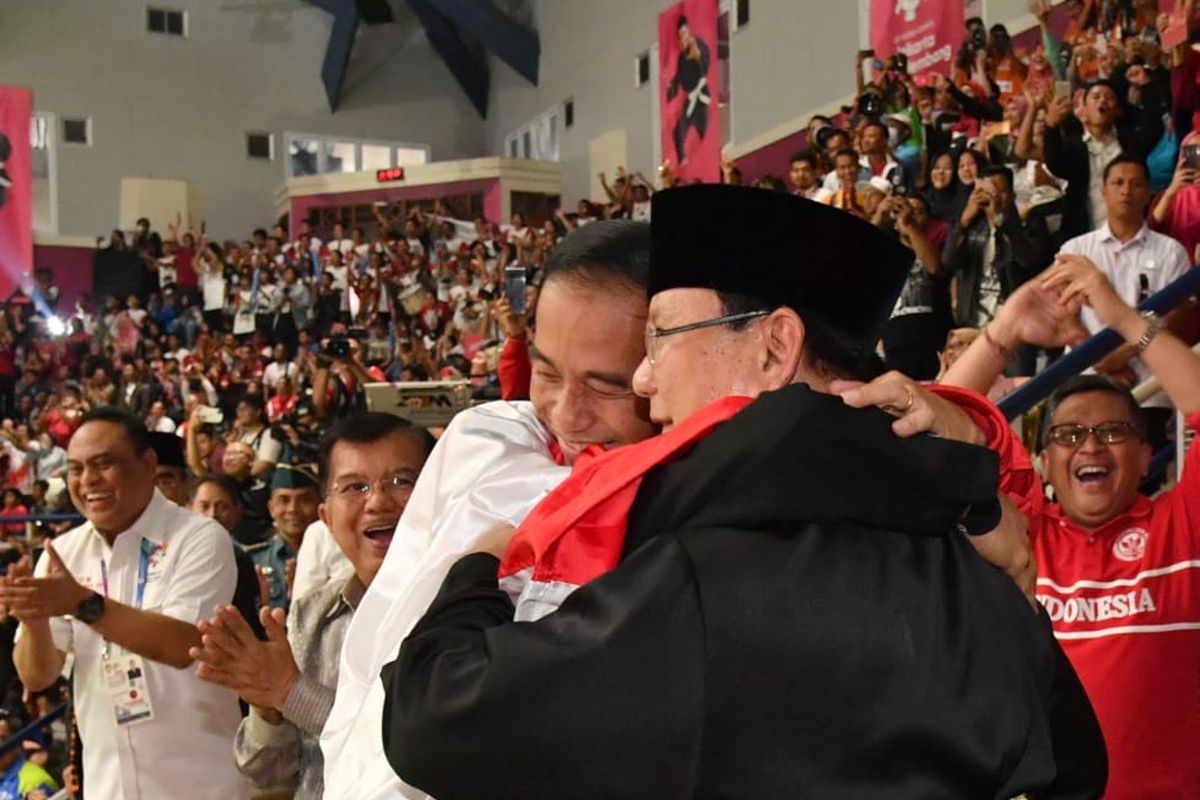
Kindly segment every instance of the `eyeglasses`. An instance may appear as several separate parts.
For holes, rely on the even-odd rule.
[[[351,479],[344,483],[334,484],[331,488],[331,493],[350,502],[365,502],[375,488],[386,493],[394,499],[399,500],[406,500],[410,496],[415,483],[414,478],[405,473],[398,473],[373,481],[358,479]]]
[[[764,309],[725,315],[718,317],[689,324],[670,328],[658,328],[651,326],[647,326],[645,336],[645,351],[650,365],[654,367],[657,357],[657,341],[664,337],[695,330],[724,325],[765,316],[771,314],[772,310]]]
[[[1139,433],[1131,423],[1123,421],[1110,421],[1094,426],[1086,426],[1078,424],[1064,424],[1051,427],[1047,433],[1047,441],[1064,447],[1076,448],[1082,445],[1090,435],[1094,434],[1099,442],[1106,445],[1120,444],[1128,439],[1131,435],[1140,438]]]

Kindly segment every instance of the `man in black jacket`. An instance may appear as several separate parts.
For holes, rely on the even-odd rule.
[[[564,554],[562,578],[582,563],[619,555],[620,565],[570,594],[559,610],[537,622],[512,624],[513,604],[496,583],[497,559],[487,554],[469,554],[452,569],[434,603],[382,675],[387,696],[382,733],[389,761],[403,779],[443,800],[482,798],[927,798],[1100,797],[1106,774],[1104,748],[1091,707],[1047,628],[1009,579],[983,562],[958,530],[987,531],[997,520],[995,461],[981,449],[932,437],[897,439],[887,414],[852,409],[830,394],[834,379],[868,371],[873,346],[908,272],[913,255],[862,221],[796,197],[729,186],[691,186],[657,194],[653,202],[650,328],[635,384],[666,434],[601,456],[581,492],[598,491],[638,455],[653,461],[623,516],[584,514],[543,552]],[[694,421],[743,404],[727,395],[760,396],[706,434]],[[720,236],[697,243],[688,231],[755,228],[754,241]],[[664,462],[655,448],[689,442]]]
[[[1101,195],[1103,170],[1108,163],[1123,152],[1146,158],[1162,135],[1161,104],[1153,84],[1138,86],[1139,103],[1126,108],[1113,83],[1098,80],[1088,87],[1078,119],[1072,115],[1072,99],[1066,95],[1055,98],[1047,109],[1044,145],[1046,166],[1054,175],[1067,182],[1061,238],[1066,240],[1097,229],[1106,221],[1106,211]]]
[[[958,286],[955,318],[958,326],[981,327],[993,318],[1000,304],[1018,287],[1049,264],[1053,256],[1053,244],[1042,217],[1035,215],[1027,223],[1022,221],[1015,204],[1012,171],[1006,166],[991,166],[982,170],[959,218],[955,221],[944,247],[943,260],[945,274],[957,276]]]

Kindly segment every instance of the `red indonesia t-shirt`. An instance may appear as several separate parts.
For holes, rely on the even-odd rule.
[[[1200,797],[1200,442],[1198,438],[1188,451],[1182,479],[1176,487],[1153,500],[1143,497],[1127,512],[1096,531],[1084,531],[1063,517],[1057,504],[1029,517],[1038,566],[1038,599],[1050,615],[1056,635],[1075,668],[1098,715],[1108,748],[1110,771],[1106,800],[1160,800]],[[1200,424],[1200,413],[1187,420],[1192,428]]]
[[[1200,536],[1200,437],[1188,450],[1180,483],[1156,499],[1139,498],[1131,509],[1097,531],[1084,531],[1064,518],[1058,505],[1047,505],[1041,483],[1019,438],[994,405],[957,402],[984,431],[989,447],[999,453],[1001,464],[1000,489],[1014,499],[1027,517],[1038,569],[1037,596],[1051,619],[1056,636],[1078,674],[1099,719],[1108,750],[1109,774],[1105,800],[1181,800],[1200,797]],[[1187,418],[1190,427],[1200,426],[1200,413]]]

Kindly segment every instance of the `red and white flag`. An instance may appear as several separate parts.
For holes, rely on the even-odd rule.
[[[556,610],[572,591],[616,567],[623,551],[629,512],[644,476],[656,466],[673,460],[753,401],[747,396],[728,396],[709,405],[664,434],[614,450],[589,449],[576,462],[570,476],[530,512],[512,538],[499,568],[499,584],[514,600],[517,621],[532,621]]]

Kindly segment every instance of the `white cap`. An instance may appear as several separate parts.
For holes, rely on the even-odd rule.
[[[880,191],[886,196],[890,196],[893,188],[890,182],[881,176],[873,176],[869,182],[869,186]]]

